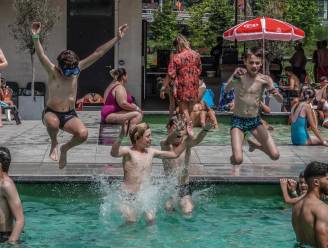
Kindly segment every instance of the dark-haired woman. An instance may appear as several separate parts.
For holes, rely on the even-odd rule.
[[[142,118],[142,113],[140,109],[133,101],[132,96],[127,93],[125,87],[128,78],[126,70],[123,68],[116,69],[110,71],[113,80],[110,84],[105,91],[104,96],[105,102],[103,107],[101,111],[101,119],[103,123],[118,124],[122,124],[128,122],[131,127],[127,130],[132,130],[135,125],[141,122]]]
[[[321,145],[328,146],[327,138],[326,140],[321,136],[316,124],[313,112],[310,104],[315,96],[315,91],[310,88],[303,90],[301,100],[294,105],[291,110],[290,116],[291,130],[291,137],[293,145]],[[307,124],[308,122],[311,129],[315,135],[315,137],[310,137],[307,128]]]

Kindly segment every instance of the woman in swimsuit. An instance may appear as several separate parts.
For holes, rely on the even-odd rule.
[[[127,120],[130,124],[130,128],[128,130],[132,129],[137,124],[141,122],[142,118],[142,114],[141,110],[133,101],[133,97],[126,92],[125,86],[128,78],[126,70],[123,68],[119,68],[117,69],[113,69],[110,73],[114,80],[110,84],[105,91],[104,96],[105,102],[103,107],[101,111],[101,120],[103,123],[118,124],[124,124]]]
[[[327,139],[324,139],[320,134],[315,122],[315,118],[310,105],[315,96],[315,91],[310,88],[303,90],[302,99],[298,102],[292,107],[290,116],[291,130],[291,137],[293,145],[323,145],[328,146]],[[307,122],[309,125],[316,137],[310,137],[308,133],[307,126]]]

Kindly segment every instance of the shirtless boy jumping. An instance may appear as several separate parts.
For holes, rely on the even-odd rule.
[[[124,36],[128,26],[126,24],[119,27],[117,36],[97,48],[91,55],[80,61],[78,56],[72,50],[66,50],[60,53],[57,58],[58,65],[54,65],[45,54],[39,39],[39,35],[41,31],[41,22],[33,22],[31,28],[32,38],[34,42],[35,49],[41,63],[48,74],[48,96],[47,105],[44,111],[43,121],[45,124],[51,140],[50,158],[55,161],[58,161],[57,148],[58,143],[57,136],[59,129],[61,129],[73,135],[72,139],[65,144],[61,146],[60,151],[59,166],[60,170],[66,166],[66,161],[67,151],[73,147],[81,144],[88,138],[88,131],[75,112],[75,107],[78,79],[80,72],[93,64],[105,54]]]
[[[262,51],[257,48],[250,48],[245,55],[244,62],[246,69],[242,68],[237,68],[228,81],[225,91],[226,92],[230,91],[233,87],[235,90],[235,103],[233,111],[231,134],[232,153],[231,160],[233,167],[233,174],[238,175],[239,173],[239,166],[243,160],[243,153],[242,146],[246,132],[250,131],[257,141],[253,141],[249,140],[249,150],[259,149],[266,153],[273,161],[279,159],[279,152],[270,134],[262,124],[259,116],[260,100],[263,94],[264,89],[266,89],[275,97],[278,102],[282,102],[283,98],[274,87],[271,77],[264,75],[259,72],[262,65]]]
[[[129,135],[132,143],[132,147],[121,147],[121,142],[125,135],[126,131],[126,124],[123,125],[117,141],[113,145],[111,151],[111,156],[116,157],[122,157],[124,176],[122,188],[122,195],[125,196],[122,202],[121,210],[127,222],[132,223],[137,222],[137,214],[133,206],[133,202],[136,201],[139,192],[144,184],[151,180],[152,162],[153,158],[168,159],[173,159],[178,157],[182,153],[185,148],[185,145],[181,145],[178,149],[167,151],[161,151],[150,147],[152,139],[151,130],[147,123],[140,123],[133,128]],[[153,223],[155,220],[155,209],[150,209],[145,211],[145,218],[148,223]]]
[[[161,149],[166,151],[172,149],[175,151],[180,151],[182,145],[186,147],[182,154],[178,158],[174,159],[163,159],[164,170],[166,177],[177,177],[178,182],[177,188],[178,192],[179,202],[181,209],[184,214],[191,214],[193,209],[192,194],[191,189],[189,183],[189,172],[190,164],[191,148],[199,144],[203,140],[207,133],[212,127],[212,124],[208,121],[195,138],[192,132],[192,123],[188,124],[179,116],[173,116],[170,120],[167,126],[168,134],[167,138],[160,143]],[[165,206],[166,210],[170,211],[174,209],[175,197],[170,197],[170,199],[166,201]],[[176,132],[176,130],[180,130],[180,132]]]

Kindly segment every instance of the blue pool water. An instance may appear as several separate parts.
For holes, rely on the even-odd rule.
[[[26,220],[25,232],[22,236],[22,243],[16,247],[80,247],[138,247],[174,247],[178,248],[211,247],[292,247],[295,243],[295,239],[291,224],[291,209],[283,203],[278,186],[270,185],[232,185],[198,186],[193,193],[195,205],[194,214],[190,217],[183,216],[178,212],[168,213],[162,208],[163,199],[159,202],[157,213],[157,222],[149,227],[141,218],[138,223],[131,225],[125,225],[119,213],[110,201],[111,187],[104,187],[99,184],[94,185],[72,184],[61,185],[57,184],[23,184],[17,186],[23,202]]]

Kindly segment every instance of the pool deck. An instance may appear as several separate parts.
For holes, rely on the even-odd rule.
[[[110,181],[122,178],[123,172],[120,159],[110,157],[110,146],[99,144],[99,111],[85,111],[78,114],[89,130],[89,137],[87,142],[69,151],[68,156],[68,165],[62,170],[58,170],[58,164],[48,158],[50,146],[46,130],[41,121],[23,121],[22,125],[17,126],[14,122],[3,121],[3,126],[0,130],[0,145],[6,146],[10,149],[12,156],[12,164],[10,170],[10,174],[15,181],[26,182],[90,182],[102,177]],[[229,182],[236,183],[278,183],[280,177],[296,177],[309,161],[315,160],[324,162],[328,161],[328,148],[319,146],[309,147],[305,146],[277,145],[281,154],[279,161],[272,161],[260,151],[248,152],[248,147],[244,145],[244,162],[241,167],[239,176],[232,176],[230,161],[231,149],[229,145],[217,145],[209,146],[201,145],[192,149],[191,168],[191,180],[198,182],[223,183]],[[154,177],[163,176],[162,161],[154,158],[153,165],[153,173]],[[60,145],[70,139],[70,135],[61,131],[57,137]],[[114,137],[118,135],[119,126],[113,126],[107,130]]]

